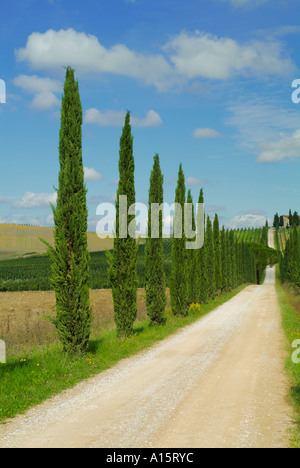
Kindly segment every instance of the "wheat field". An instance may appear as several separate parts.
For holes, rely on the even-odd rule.
[[[41,254],[46,253],[46,246],[39,240],[42,238],[53,246],[54,228],[45,227],[22,225],[18,225],[0,224],[0,259],[6,258],[12,258],[21,256]],[[90,252],[105,250],[113,248],[113,239],[107,238],[99,238],[96,233],[88,232],[88,247]]]

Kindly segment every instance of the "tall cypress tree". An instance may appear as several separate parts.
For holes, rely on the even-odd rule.
[[[133,139],[131,131],[130,118],[130,112],[127,112],[122,133],[120,140],[119,163],[119,180],[116,205],[116,232],[113,253],[108,254],[109,268],[109,277],[112,284],[112,290],[114,306],[114,311],[117,334],[121,339],[130,336],[133,331],[133,327],[137,314],[137,268],[136,266],[138,246],[135,238],[128,235],[128,228],[135,232],[132,228],[135,224],[135,213],[129,212],[129,208],[135,204],[134,166],[133,147]],[[127,203],[126,212],[124,212],[121,200],[123,196],[127,197]]]
[[[215,268],[215,256],[213,240],[212,224],[209,216],[207,216],[206,239],[206,256],[207,260],[206,269],[208,284],[208,298],[214,299],[216,295],[216,291]]]
[[[191,250],[187,250],[187,286],[188,304],[197,303],[198,301],[198,283],[199,279],[196,272],[197,266],[197,250],[193,249],[189,249]],[[195,233],[196,227],[195,214],[192,197],[191,190],[188,190],[187,198],[187,202],[192,208],[192,229]],[[189,241],[195,241],[196,236],[192,239]]]
[[[186,191],[184,174],[182,169],[182,165],[180,163],[175,199],[175,209],[173,225],[174,230],[173,234],[172,253],[172,259],[170,285],[171,307],[174,315],[180,315],[185,316],[188,312],[187,285],[187,274],[186,270],[187,260],[187,252],[185,243],[186,241],[184,234],[184,215],[185,195]],[[176,237],[176,230],[181,227],[182,228],[181,237]]]
[[[208,295],[208,283],[206,269],[206,238],[205,236],[204,244],[202,248],[198,249],[196,253],[197,259],[197,265],[196,269],[198,280],[198,298],[197,302],[203,304],[207,301]],[[200,204],[204,204],[204,197],[203,190],[201,187],[198,203]]]
[[[216,287],[218,291],[221,290],[222,286],[221,269],[221,260],[220,239],[220,232],[218,216],[216,213],[215,216],[213,224],[213,236],[214,242],[215,264],[215,275]]]
[[[226,258],[227,256],[226,263],[226,283],[227,291],[230,291],[232,288],[232,247],[230,241],[230,232],[227,228],[225,237],[226,239]]]
[[[146,243],[146,302],[148,315],[153,325],[159,325],[165,323],[165,309],[167,301],[166,296],[166,280],[164,268],[163,224],[163,215],[160,209],[159,214],[158,225],[154,225],[152,230],[152,213],[154,216],[154,211],[153,204],[163,205],[163,177],[160,166],[159,156],[155,154],[153,168],[150,179],[149,199],[148,222],[148,235]]]
[[[230,249],[232,261],[232,285],[231,283],[232,288],[235,288],[237,285],[237,258],[236,243],[235,239],[234,232],[232,229],[230,232],[230,244],[231,248]]]
[[[227,253],[227,247],[226,234],[224,224],[220,235],[220,239],[221,259],[221,265],[222,277],[221,275],[222,281],[221,288],[222,292],[226,292],[228,289],[228,271],[227,260],[228,262]]]
[[[74,69],[67,67],[61,111],[61,123],[59,145],[59,156],[60,170],[56,209],[52,206],[55,226],[54,243],[54,249],[48,244],[48,250],[51,261],[51,283],[56,295],[56,317],[54,321],[65,351],[73,352],[86,350],[90,334],[91,312],[89,300],[89,267],[90,259],[87,242],[87,221],[86,188],[84,182],[84,172],[82,160],[82,137],[81,133],[82,117],[82,109],[80,100],[78,84],[74,76]]]

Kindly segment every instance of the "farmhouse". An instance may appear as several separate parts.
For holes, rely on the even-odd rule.
[[[283,227],[286,228],[290,226],[289,220],[289,216],[287,215],[283,215]],[[299,222],[300,220],[300,215],[299,217]]]

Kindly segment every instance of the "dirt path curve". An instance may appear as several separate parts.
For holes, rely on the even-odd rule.
[[[284,340],[274,284],[274,270],[269,268],[264,286],[249,286],[237,296],[202,319],[140,355],[122,361],[118,365],[31,410],[25,415],[0,428],[0,447],[86,447],[107,447],[111,448],[150,447],[184,448],[205,447],[288,447],[288,439],[286,431],[291,424],[292,413],[286,398],[288,385],[284,371]]]

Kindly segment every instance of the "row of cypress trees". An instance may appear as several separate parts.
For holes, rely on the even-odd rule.
[[[77,82],[74,75],[74,70],[67,67],[61,111],[61,125],[59,139],[59,161],[60,165],[57,207],[52,206],[55,226],[54,248],[47,244],[52,273],[51,282],[56,295],[56,317],[54,321],[65,351],[72,352],[85,352],[89,341],[92,316],[89,297],[89,254],[87,246],[87,218],[86,191],[82,158],[81,128],[82,124],[82,110]],[[224,291],[228,291],[242,283],[255,281],[255,270],[253,254],[247,246],[236,242],[233,231],[220,231],[217,214],[213,224],[207,215],[204,246],[197,250],[187,250],[185,244],[187,238],[173,238],[170,288],[171,304],[174,315],[187,315],[190,303],[203,303]],[[120,197],[126,196],[128,206],[134,205],[136,200],[134,174],[133,140],[130,122],[130,113],[127,112],[120,140],[119,161],[119,180],[116,205],[116,232],[113,251],[108,253],[109,275],[112,287],[116,328],[118,336],[123,338],[132,334],[137,314],[137,271],[136,267],[138,244],[135,239],[120,232],[119,225],[135,226],[135,213],[126,213],[126,219],[121,219],[124,215],[120,209]],[[148,234],[145,251],[146,275],[146,302],[149,317],[155,326],[165,323],[166,291],[166,279],[164,270],[163,223],[162,215],[160,211],[158,231],[157,235],[152,236],[152,203],[163,204],[163,176],[160,169],[159,156],[155,155],[150,181],[148,223]],[[190,190],[186,196],[185,179],[182,166],[180,165],[175,196],[175,202],[183,208],[186,202],[193,203]],[[184,215],[184,210],[177,212],[175,208],[174,218]],[[204,203],[203,189],[199,195],[199,203]],[[195,221],[193,216],[193,228],[195,228]]]
[[[187,315],[190,305],[194,303],[202,304],[222,293],[230,291],[243,283],[256,283],[256,265],[254,253],[248,245],[243,243],[238,243],[233,230],[220,229],[218,217],[216,213],[213,221],[206,215],[204,243],[202,248],[188,251],[185,247],[186,238],[173,239],[170,293],[172,310],[175,315]],[[185,198],[185,178],[180,164],[175,200],[183,206],[185,202],[193,203],[190,189]],[[199,195],[198,204],[204,204],[203,188]],[[195,229],[195,220],[193,220],[193,229]]]
[[[280,270],[280,278],[282,282],[287,281],[300,288],[300,235],[298,227],[296,225],[290,230],[289,237],[286,243],[284,252],[280,254],[279,268]]]

